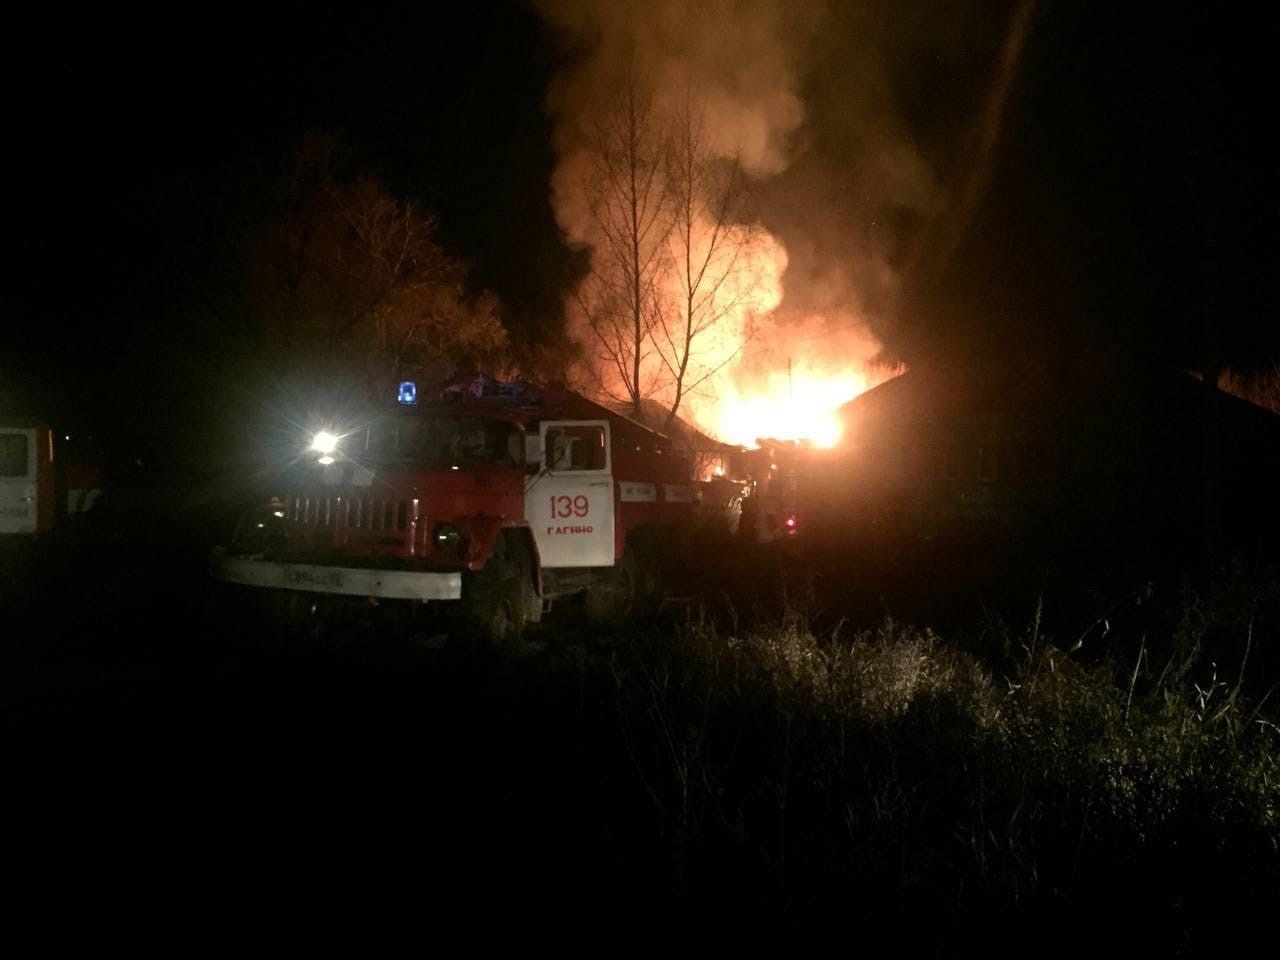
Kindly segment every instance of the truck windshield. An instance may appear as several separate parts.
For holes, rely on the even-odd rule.
[[[520,429],[510,422],[490,418],[444,415],[394,417],[372,423],[365,431],[363,456],[374,462],[421,466],[455,466],[465,464],[483,464],[516,467],[523,466],[524,444]]]

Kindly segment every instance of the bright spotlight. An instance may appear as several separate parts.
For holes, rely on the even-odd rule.
[[[336,450],[339,438],[325,431],[320,431],[314,435],[311,445],[311,450],[327,455],[331,454]]]

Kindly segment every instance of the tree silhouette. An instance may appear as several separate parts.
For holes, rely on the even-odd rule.
[[[750,321],[755,279],[747,252],[758,231],[747,214],[745,181],[737,160],[718,160],[711,151],[707,135],[705,108],[687,86],[681,109],[675,121],[666,160],[667,190],[674,213],[670,239],[675,295],[673,304],[658,311],[658,326],[653,332],[654,345],[670,378],[665,429],[670,429],[685,397],[718,372],[738,354],[751,335]],[[733,343],[707,349],[715,329],[738,315],[746,321],[731,332]]]
[[[687,397],[732,360],[749,337],[755,287],[750,249],[759,234],[747,208],[746,182],[737,159],[720,157],[712,147],[705,104],[689,85],[679,103],[657,105],[646,78],[632,69],[611,108],[593,128],[585,148],[590,160],[579,183],[588,213],[588,239],[592,249],[590,272],[571,297],[571,307],[586,338],[584,386],[627,408],[637,420],[651,419],[655,402],[663,407],[662,425],[670,429]]]
[[[643,418],[643,402],[657,389],[651,334],[658,324],[662,303],[661,283],[668,266],[668,238],[673,221],[664,173],[667,138],[648,93],[633,70],[609,113],[593,127],[590,145],[591,163],[584,186],[594,237],[590,272],[574,294],[572,306],[589,332],[591,358],[600,389],[615,400],[628,402],[636,419]]]
[[[497,299],[488,292],[472,298],[465,292],[465,266],[438,243],[436,218],[394,195],[377,179],[366,175],[346,181],[335,178],[335,145],[331,139],[312,136],[291,152],[271,192],[265,213],[251,230],[245,246],[248,283],[244,309],[274,355],[295,366],[298,360],[362,378],[371,390],[382,392],[390,382],[409,373],[443,376],[460,363],[496,365],[508,344]]]

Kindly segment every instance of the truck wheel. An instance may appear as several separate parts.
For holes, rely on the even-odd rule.
[[[278,591],[271,601],[276,611],[275,615],[279,626],[279,639],[283,641],[286,647],[313,648],[337,647],[342,632],[336,626],[334,611],[317,595],[294,591]]]
[[[632,617],[636,610],[639,582],[637,564],[634,552],[629,546],[613,568],[609,576],[600,582],[588,588],[584,598],[587,617],[593,624],[613,628],[623,625]]]
[[[497,558],[493,558],[485,569],[464,579],[464,592],[460,608],[462,632],[485,643],[511,650],[519,648],[522,642],[526,623],[526,600],[524,582],[517,568]]]

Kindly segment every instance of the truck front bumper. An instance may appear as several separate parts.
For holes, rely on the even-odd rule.
[[[246,557],[232,557],[215,554],[211,559],[211,572],[214,577],[223,581],[247,586],[353,596],[426,601],[433,600],[456,600],[462,597],[462,578],[460,573],[406,571],[284,563]]]

